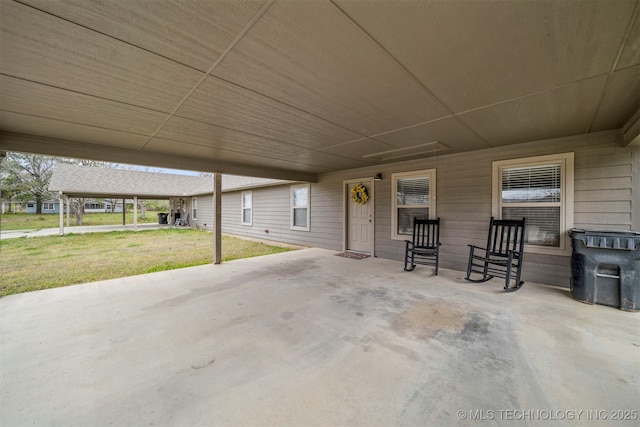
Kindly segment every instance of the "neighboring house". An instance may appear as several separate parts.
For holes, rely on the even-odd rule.
[[[490,217],[505,218],[527,218],[527,242],[524,269],[525,280],[569,287],[571,241],[567,233],[569,228],[639,230],[640,202],[640,147],[622,146],[620,132],[607,131],[597,133],[408,161],[320,175],[318,183],[309,183],[222,175],[222,231],[231,234],[341,251],[351,250],[400,261],[404,250],[404,240],[410,237],[413,217],[441,217],[441,267],[463,271],[467,268],[468,244],[484,244]],[[213,178],[103,170],[98,174],[123,174],[120,181],[129,196],[136,188],[136,182],[163,186],[162,192],[170,201],[172,223],[177,215],[188,218],[191,226],[211,230],[213,222]],[[355,204],[350,197],[350,188],[361,183],[366,187],[370,198],[366,204]],[[81,173],[75,172],[69,175],[79,177],[83,183],[104,182],[105,178],[91,179],[91,167]],[[149,192],[142,187],[137,187],[140,193]]]
[[[78,197],[128,200],[147,199],[170,200],[169,222],[173,224],[177,218],[186,219],[192,227],[212,229],[212,210],[213,178],[209,176],[180,175],[82,166],[67,164],[58,164],[53,170],[49,190],[61,194],[64,199]],[[223,175],[223,191],[234,191],[259,186],[280,185],[290,181]],[[102,209],[108,209],[94,200],[88,207]],[[118,202],[117,207],[122,212],[122,204]],[[56,207],[60,201],[55,201]]]
[[[90,199],[85,202],[84,209],[84,213],[99,213],[122,212],[122,202],[116,203],[114,209],[112,210],[112,202],[96,199]],[[60,204],[59,200],[49,200],[42,203],[41,214],[58,214],[60,211]],[[30,214],[36,214],[36,201],[30,201],[26,203],[25,213]],[[66,207],[64,207],[62,212],[66,212]]]

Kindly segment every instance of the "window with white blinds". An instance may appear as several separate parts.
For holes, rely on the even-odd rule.
[[[197,198],[193,197],[195,198],[192,198],[192,219],[195,220],[197,219]]]
[[[435,170],[426,170],[413,172],[392,174],[392,218],[393,222],[392,227],[392,239],[405,239],[413,234],[413,222],[414,218],[425,219],[433,218],[435,214]]]
[[[526,234],[525,241],[531,252],[550,253],[566,252],[568,248],[566,233],[572,227],[573,153],[505,161],[494,162],[494,198],[494,216],[503,219],[517,219],[526,218]],[[569,197],[569,188],[572,196]]]
[[[309,222],[310,211],[309,206],[310,184],[304,184],[302,185],[295,185],[291,187],[291,229],[295,230],[310,231]]]

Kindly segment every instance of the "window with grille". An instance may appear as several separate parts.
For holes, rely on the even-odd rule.
[[[241,223],[244,225],[252,225],[252,191],[245,191],[241,193],[242,212]]]
[[[88,202],[86,203],[85,204],[85,209],[90,210],[104,210],[104,204],[95,202]]]
[[[573,153],[523,159],[493,162],[494,175],[493,214],[496,218],[509,219],[517,219],[526,218],[526,233],[525,242],[529,251],[541,253],[557,253],[568,251],[567,230],[572,227],[573,219]]]
[[[413,234],[413,222],[414,218],[423,219],[435,218],[435,169],[411,172],[392,174],[392,239],[405,239]]]
[[[310,229],[309,223],[310,211],[310,184],[305,184],[303,185],[295,185],[291,187],[291,228],[295,230],[309,231]]]

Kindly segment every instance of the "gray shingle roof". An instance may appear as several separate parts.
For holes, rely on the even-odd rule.
[[[193,196],[213,193],[213,178],[209,176],[194,176],[93,167],[68,164],[58,164],[54,168],[49,187],[50,192],[61,192],[70,196],[111,196],[149,198],[167,198],[173,196]],[[286,184],[291,181],[229,175],[222,175],[222,188],[223,192],[266,186]]]

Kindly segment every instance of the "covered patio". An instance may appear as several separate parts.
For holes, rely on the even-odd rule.
[[[614,425],[637,425],[638,381],[640,340],[637,315],[601,305],[590,306],[574,301],[568,290],[529,282],[516,296],[503,293],[498,280],[479,285],[464,281],[460,271],[441,269],[438,277],[426,266],[407,274],[400,262],[375,258],[356,260],[334,256],[334,250],[306,249],[282,254],[29,293],[0,299],[1,425],[367,425],[501,425],[511,421],[533,426],[556,419],[556,425],[601,425],[621,417]]]

